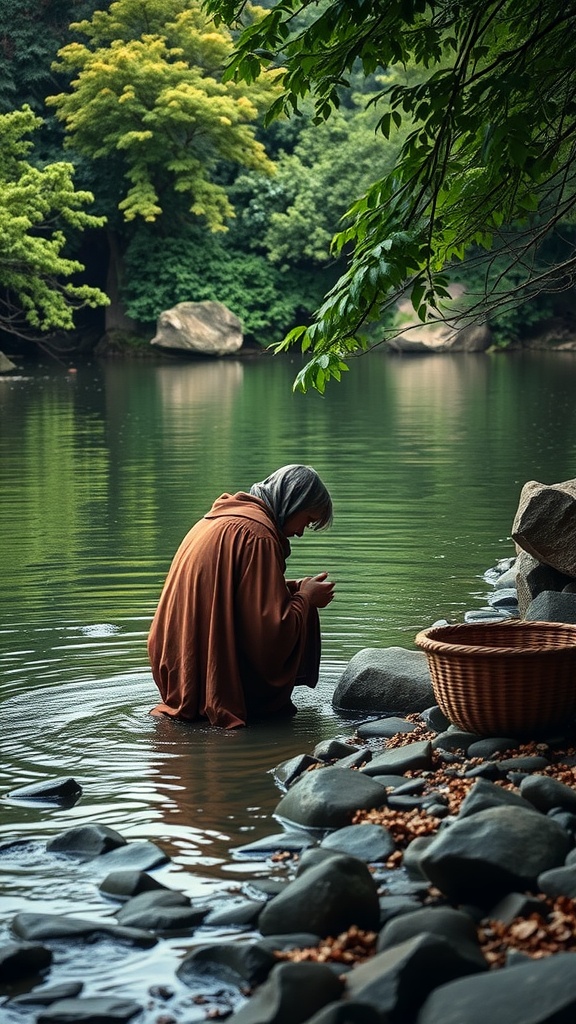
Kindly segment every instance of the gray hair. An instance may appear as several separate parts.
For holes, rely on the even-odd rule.
[[[326,528],[332,523],[333,515],[332,499],[327,489],[314,469],[305,465],[291,464],[279,469],[262,481],[252,485],[249,493],[266,502],[271,509],[279,526],[282,528],[288,518],[304,510],[313,512],[319,516],[318,521],[310,525],[315,530]]]

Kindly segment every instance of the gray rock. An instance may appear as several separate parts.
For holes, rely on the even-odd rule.
[[[356,1000],[341,1001],[329,1004],[308,1020],[305,1024],[382,1024],[382,1015],[369,1004]]]
[[[308,754],[299,754],[279,764],[273,769],[272,774],[277,785],[284,790],[288,789],[299,776],[313,765],[319,765],[323,763],[319,757],[314,757]]]
[[[200,302],[181,302],[160,314],[157,321],[156,334],[150,343],[162,349],[176,349],[208,356],[226,356],[238,352],[243,343],[242,323],[224,304],[214,301],[202,301]]]
[[[380,926],[381,928],[388,922],[404,914],[412,913],[420,908],[421,904],[416,898],[406,895],[382,895],[379,897],[380,911]]]
[[[560,808],[554,808],[545,813],[552,818],[567,832],[571,834],[573,838],[576,836],[576,814],[565,811]]]
[[[126,845],[126,841],[122,835],[109,827],[98,823],[91,823],[84,825],[72,827],[48,841],[46,845],[47,850],[53,853],[59,853],[82,860],[89,860]]]
[[[346,978],[347,995],[351,998],[366,1001],[384,1015],[384,1019],[398,1022],[411,1020],[432,989],[448,981],[470,973],[470,962],[457,952],[443,937],[426,933],[422,933],[375,955],[369,960],[357,966]]]
[[[542,756],[535,755],[533,756],[525,756],[519,755],[514,757],[503,759],[499,763],[499,768],[501,772],[508,775],[513,772],[528,773],[541,771],[547,767],[549,763],[548,759]]]
[[[576,1015],[576,953],[558,953],[549,957],[517,963],[512,967],[474,975],[439,986],[430,994],[419,1012],[416,1024],[487,1024],[541,1024],[569,1024]]]
[[[278,804],[274,812],[276,817],[289,823],[317,829],[334,829],[349,824],[355,811],[361,809],[370,809],[382,806],[386,800],[386,791],[376,781],[364,775],[364,769],[357,771],[336,766],[329,766],[304,775],[298,779]]]
[[[489,605],[494,608],[506,608],[512,611],[517,609],[518,605],[517,588],[513,587],[506,588],[500,587],[493,592],[488,598]]]
[[[335,708],[406,714],[422,711],[435,702],[426,654],[419,651],[411,651],[398,647],[391,647],[386,649],[367,648],[356,654],[345,669],[336,687],[332,701]]]
[[[526,918],[537,912],[544,920],[547,916],[547,908],[543,901],[523,893],[509,893],[486,913],[486,917],[491,920],[496,920],[508,925],[516,918]]]
[[[572,582],[572,577],[560,572],[548,565],[544,565],[526,551],[521,551],[518,556],[517,563],[517,584],[519,611],[521,618],[525,615],[529,606],[538,594],[544,591],[561,591]]]
[[[438,733],[446,731],[450,725],[450,721],[437,705],[434,705],[422,712],[421,717],[427,728]],[[447,622],[442,624],[448,625]]]
[[[464,621],[467,623],[501,622],[514,617],[508,609],[488,607],[479,609],[466,611],[464,615]]]
[[[180,980],[189,987],[196,987],[205,975],[221,975],[226,982],[240,987],[247,984],[251,988],[261,984],[268,976],[277,961],[272,950],[265,949],[264,944],[240,942],[221,942],[196,947],[184,957],[177,968],[176,973]]]
[[[7,793],[3,799],[9,802],[28,802],[72,806],[77,802],[82,793],[82,787],[71,777],[54,780],[50,779],[20,787]]]
[[[126,844],[102,855],[97,862],[99,869],[112,870],[133,870],[148,871],[169,861],[169,857],[155,844],[147,840],[138,840]]]
[[[122,901],[130,899],[140,893],[159,890],[164,890],[168,888],[146,872],[128,869],[113,871],[106,875],[98,887],[103,895]]]
[[[390,832],[383,826],[377,824],[363,823],[364,824],[346,826],[326,836],[320,843],[320,847],[344,853],[362,860],[367,863],[376,863],[385,861],[396,848],[394,839]]]
[[[567,833],[548,817],[517,806],[498,806],[460,818],[439,832],[423,852],[420,863],[427,877],[454,903],[469,903],[479,906],[492,905],[507,892],[532,888],[541,872],[562,865],[572,841]]]
[[[48,968],[52,961],[52,954],[50,950],[41,945],[26,941],[21,943],[10,942],[0,945],[0,984],[12,983],[19,979],[33,976]]]
[[[411,841],[405,850],[403,856],[403,866],[409,878],[413,880],[427,879],[427,876],[421,864],[421,859],[424,852],[434,839],[434,835],[426,835],[417,837]]]
[[[277,964],[272,970],[268,978],[242,1008],[232,1017],[234,1024],[302,1024],[326,1005],[339,999],[342,992],[342,984],[330,967],[325,964],[315,963],[288,963]]]
[[[523,778],[520,787],[520,793],[522,797],[540,811],[545,813],[553,808],[558,807],[568,811],[576,811],[576,791],[571,787],[554,778],[541,775],[536,775]]]
[[[63,999],[74,998],[80,994],[83,989],[83,982],[67,982],[62,984],[47,986],[43,986],[33,989],[29,992],[16,996],[11,1000],[12,1004],[20,1006],[48,1006],[57,1001]]]
[[[267,857],[280,853],[300,853],[304,850],[315,845],[315,840],[304,832],[290,832],[286,831],[267,836],[248,844],[231,849],[234,859],[249,859]]]
[[[20,913],[15,916],[12,922],[12,930],[15,935],[26,940],[73,939],[81,939],[89,941],[99,938],[108,938],[144,948],[156,945],[157,939],[153,934],[137,929],[118,925],[105,921],[92,921],[63,915],[34,913]]]
[[[57,1001],[40,1013],[37,1018],[37,1024],[124,1024],[142,1011],[142,1007],[133,1000],[122,999],[111,997],[95,997],[91,998],[71,998]]]
[[[297,949],[316,948],[321,941],[321,937],[310,932],[299,932],[280,935],[269,935],[256,941],[255,945],[263,949],[268,952],[283,951]]]
[[[358,768],[370,762],[372,758],[372,751],[367,747],[357,749],[357,752],[351,754],[346,757],[342,758],[337,762],[337,766],[341,768]]]
[[[13,370],[17,368],[16,366],[4,353],[0,351],[0,373],[4,374]]]
[[[567,592],[556,592],[547,590],[539,593],[530,603],[525,611],[524,618],[528,620],[571,623],[576,625],[576,594]]]
[[[548,485],[535,481],[529,481],[523,486],[513,523],[511,536],[514,542],[540,562],[550,566],[562,573],[572,577],[576,577],[576,550],[573,540],[576,533],[576,480],[572,479],[560,483]]]
[[[321,936],[338,935],[354,924],[363,929],[373,930],[379,926],[380,911],[376,884],[366,864],[354,857],[335,854],[325,861],[307,869],[288,885],[284,891],[266,904],[261,912],[258,923],[262,935],[278,934],[301,931],[312,931]]]
[[[516,793],[485,779],[478,779],[468,792],[461,804],[458,813],[458,819],[499,806],[507,806],[520,807],[527,811],[535,810],[532,804]]]
[[[516,579],[517,573],[516,560],[515,558],[512,565],[504,571],[493,581],[495,589],[505,589],[512,588],[516,591]]]
[[[356,727],[356,733],[359,737],[366,738],[389,738],[399,734],[404,734],[412,732],[416,730],[417,726],[413,723],[403,718],[395,716],[389,716],[389,717],[361,723]]]
[[[191,930],[202,923],[207,914],[206,908],[196,908],[191,905],[190,899],[180,892],[165,889],[145,892],[136,895],[123,905],[116,915],[118,922],[124,926],[156,932]]]
[[[314,748],[313,753],[314,757],[326,761],[345,758],[352,754],[357,753],[360,748],[356,744],[344,742],[337,739],[327,739],[318,743]]]
[[[480,947],[476,925],[470,916],[464,912],[453,907],[424,907],[396,918],[387,923],[380,932],[377,943],[377,952],[383,951],[417,936],[422,933],[427,933],[440,936],[448,942],[457,953],[469,962],[470,973],[488,969],[488,964]]]
[[[432,770],[432,746],[430,741],[418,741],[399,747],[386,750],[382,753],[374,756],[370,762],[361,769],[361,774],[373,777],[380,775],[393,774],[401,775],[410,770]]]
[[[223,926],[250,929],[255,927],[263,905],[261,900],[243,900],[242,901],[220,907],[209,912],[205,918],[204,923],[207,927],[218,928]]]
[[[478,741],[477,734],[456,728],[451,728],[442,733],[438,734],[432,741],[432,748],[435,749],[454,751],[460,750],[467,752],[469,746],[473,743]]]
[[[539,875],[537,881],[538,886],[541,892],[550,897],[555,898],[561,896],[565,896],[573,900],[576,898],[576,865],[568,865],[548,870]]]
[[[506,738],[486,737],[481,739],[476,740],[470,744],[467,751],[467,755],[472,758],[478,758],[489,759],[496,753],[503,753],[515,749],[518,745],[518,741],[513,738]]]
[[[341,851],[318,846],[305,851],[302,855],[296,869],[296,877],[298,877],[304,872],[311,868],[324,863],[331,858],[343,855]]]

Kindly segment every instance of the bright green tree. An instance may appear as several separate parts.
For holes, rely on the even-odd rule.
[[[48,98],[66,127],[68,145],[94,163],[93,172],[101,178],[103,194],[117,192],[117,205],[123,220],[109,216],[111,265],[107,286],[114,305],[106,327],[123,326],[118,289],[122,276],[122,254],[130,235],[126,225],[138,220],[151,223],[174,212],[201,219],[207,230],[221,230],[234,212],[227,195],[221,168],[238,165],[271,173],[272,166],[261,143],[256,138],[254,123],[275,92],[272,81],[251,88],[221,81],[221,70],[233,47],[227,30],[215,30],[198,5],[184,0],[117,0],[106,10],[96,11],[91,18],[71,26],[87,41],[71,43],[61,49],[56,70],[70,78],[70,90]],[[184,208],[178,197],[187,200]]]
[[[81,263],[66,256],[66,233],[102,225],[102,219],[86,213],[85,207],[93,200],[91,193],[74,189],[72,164],[60,162],[36,168],[29,160],[33,145],[30,135],[40,127],[41,121],[27,106],[20,110],[0,115],[0,330],[25,338],[36,339],[43,334],[70,330],[74,325],[74,310],[84,306],[94,307],[106,304],[107,298],[101,291],[85,284],[74,284],[74,276],[85,269]]]
[[[296,383],[323,389],[326,381],[346,368],[346,358],[366,345],[362,332],[408,289],[422,321],[440,313],[447,295],[445,270],[477,249],[498,253],[497,274],[486,271],[484,309],[502,281],[501,256],[505,257],[507,270],[523,273],[523,284],[515,289],[518,297],[573,283],[576,267],[575,246],[543,271],[535,270],[534,254],[552,229],[572,216],[576,199],[574,183],[574,151],[576,139],[576,0],[470,0],[465,4],[444,0],[280,0],[257,22],[240,0],[206,0],[205,7],[228,24],[242,28],[227,75],[252,82],[264,71],[282,74],[283,93],[272,105],[269,117],[298,112],[303,101],[312,96],[318,120],[328,119],[341,102],[351,71],[360,66],[366,75],[400,66],[418,69],[420,80],[401,83],[391,77],[377,98],[380,111],[379,129],[386,138],[406,124],[410,128],[393,171],[376,179],[350,208],[350,220],[332,242],[335,254],[352,251],[347,270],[327,296],[312,325],[291,332],[284,345],[299,343],[312,357]]]

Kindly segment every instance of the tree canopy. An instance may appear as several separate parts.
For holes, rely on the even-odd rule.
[[[58,162],[37,168],[27,160],[34,143],[29,137],[42,123],[27,106],[19,110],[0,115],[0,329],[26,339],[41,332],[72,329],[74,309],[87,305],[93,307],[106,304],[107,297],[96,288],[74,282],[74,276],[85,269],[81,263],[65,255],[66,238],[64,232],[101,225],[102,220],[86,212],[85,207],[93,198],[89,192],[74,189],[73,167],[70,163]]]
[[[234,212],[224,187],[215,172],[224,161],[270,173],[272,165],[261,142],[257,141],[253,124],[261,108],[270,103],[277,90],[273,78],[247,90],[243,84],[222,83],[220,72],[232,49],[230,34],[224,29],[215,30],[197,3],[180,0],[117,0],[106,10],[97,10],[90,19],[71,25],[75,31],[86,38],[86,43],[74,42],[62,48],[54,68],[71,79],[70,89],[47,99],[65,124],[68,142],[77,152],[116,170],[115,177],[127,182],[117,204],[127,222],[140,218],[153,223],[162,213],[165,194],[175,192],[187,196],[191,213],[204,218],[209,228],[217,231]]]
[[[324,388],[326,381],[347,368],[347,359],[367,346],[364,331],[407,291],[420,318],[478,316],[494,303],[521,301],[539,291],[565,288],[575,281],[576,249],[569,239],[558,258],[538,262],[543,240],[573,217],[576,195],[573,152],[576,142],[576,0],[465,0],[280,0],[256,17],[250,5],[239,0],[205,0],[205,9],[240,33],[224,78],[253,82],[270,73],[281,78],[282,91],[269,108],[268,118],[298,115],[304,100],[312,99],[318,123],[332,117],[358,66],[367,76],[379,71],[386,75],[380,92],[371,100],[380,111],[377,128],[387,139],[399,131],[407,132],[394,167],[380,175],[351,205],[343,226],[332,242],[333,254],[347,257],[347,269],[327,295],[312,324],[292,330],[280,347],[298,344],[312,357],[297,379],[296,386]],[[448,310],[448,272],[455,263],[484,251],[482,295],[464,311]],[[416,70],[416,77],[401,78],[393,73],[398,67]],[[512,290],[501,287],[506,276],[515,282]]]

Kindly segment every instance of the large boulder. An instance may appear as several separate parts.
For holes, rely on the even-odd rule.
[[[435,703],[427,658],[424,652],[413,651],[398,647],[390,647],[385,649],[367,648],[360,651],[353,657],[345,669],[334,691],[332,701],[334,708],[366,711],[377,713],[381,712],[406,714],[423,711]]]
[[[516,544],[539,561],[571,577],[576,577],[576,545],[573,540],[576,533],[576,478],[561,483],[549,485],[529,480],[522,488],[518,507],[512,527],[512,537]]]
[[[215,301],[203,301],[201,302],[182,302],[163,312],[158,317],[156,334],[150,343],[160,348],[183,351],[191,354],[220,357],[236,353],[243,344],[242,322],[224,305]]]
[[[484,352],[494,343],[488,323],[457,324],[440,319],[426,323],[421,322],[409,299],[404,299],[398,305],[398,312],[402,325],[397,335],[388,340],[387,344],[390,351],[413,353],[424,352]],[[453,299],[459,299],[464,293],[463,285],[451,284],[451,294]]]

